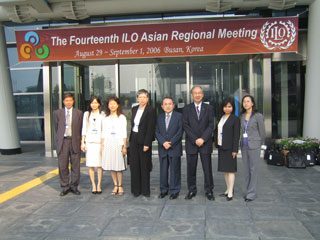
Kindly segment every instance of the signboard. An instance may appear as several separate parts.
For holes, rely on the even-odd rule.
[[[285,17],[283,18],[268,18],[214,21],[135,25],[74,28],[36,30],[32,31],[16,31],[17,48],[20,62],[41,61],[74,61],[85,60],[142,58],[215,55],[248,54],[283,52],[297,52],[298,46],[298,17]]]

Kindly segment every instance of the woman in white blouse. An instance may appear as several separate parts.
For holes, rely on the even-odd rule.
[[[126,170],[126,164],[124,156],[127,152],[127,121],[122,111],[119,98],[114,96],[110,97],[106,100],[106,117],[103,121],[102,139],[101,144],[103,146],[102,165],[103,170],[110,170],[114,184],[114,188],[112,191],[112,195],[117,195],[115,194],[123,195],[124,191],[123,189],[122,182],[123,171]]]
[[[86,153],[86,165],[89,169],[89,173],[92,185],[92,194],[102,194],[101,185],[102,176],[101,159],[101,139],[102,125],[102,121],[104,117],[104,113],[101,113],[100,110],[101,103],[98,97],[92,96],[90,100],[90,105],[91,111],[84,112],[82,131],[82,135],[81,150]],[[95,183],[95,168],[97,169],[98,177],[98,184]]]

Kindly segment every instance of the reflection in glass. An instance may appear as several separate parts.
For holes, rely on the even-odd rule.
[[[14,97],[16,109],[17,116],[42,116],[44,115],[43,110],[44,106],[43,105],[43,96],[44,95],[41,94],[37,95],[15,95]]]
[[[20,138],[20,140],[25,141],[43,141],[44,139],[44,120],[42,119],[17,119],[18,130]]]
[[[203,101],[211,104],[214,108],[215,123],[222,114],[221,103],[224,98],[229,97],[233,97],[235,100],[235,105],[236,107],[235,112],[236,116],[240,114],[240,103],[242,94],[242,90],[240,84],[240,79],[244,73],[242,70],[242,65],[246,63],[242,62],[191,62],[190,66],[191,70],[191,86],[201,86],[204,92],[204,97]]]
[[[63,64],[63,95],[65,92],[69,92],[74,94],[75,88],[76,71],[76,67],[72,65],[67,64]]]
[[[91,66],[84,69],[84,88],[85,110],[89,110],[89,100],[92,95],[99,96],[101,101],[103,102],[110,96],[116,96],[115,71],[115,65],[98,65],[96,66]]]
[[[34,69],[30,70],[12,70],[10,71],[11,75],[12,85],[14,94],[15,93],[36,92],[43,92],[43,90],[42,69]]]
[[[51,66],[51,97],[52,111],[59,109],[59,75],[58,66],[55,64]]]
[[[303,70],[300,62],[272,62],[272,132],[272,138],[276,139],[280,138],[295,137],[302,136],[302,130],[303,108],[304,104],[303,99],[304,87],[302,87],[302,79],[304,75],[300,73],[304,71]]]

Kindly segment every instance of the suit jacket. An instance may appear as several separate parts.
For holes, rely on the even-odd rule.
[[[240,119],[232,113],[228,118],[226,122],[224,123],[222,133],[223,131],[222,143],[221,148],[225,150],[230,150],[233,152],[238,152],[239,143],[240,135]],[[216,126],[214,137],[215,137],[215,141],[217,144],[218,138],[218,126]]]
[[[156,127],[155,135],[158,141],[158,146],[159,156],[162,157],[168,156],[173,157],[178,157],[182,155],[182,139],[183,129],[182,114],[178,112],[174,111],[173,110],[167,131],[166,128],[165,120],[166,116],[166,113],[162,113],[158,115]],[[171,148],[167,150],[163,147],[163,143],[165,142],[167,141],[171,142]]]
[[[186,134],[186,143],[185,148],[187,154],[195,154],[199,151],[201,153],[207,154],[211,154],[213,149],[212,140],[214,125],[213,106],[209,105],[202,102],[200,116],[199,120],[198,118],[194,103],[189,104],[184,107],[183,112],[183,127]],[[199,148],[194,142],[199,138],[203,138],[205,142],[203,146]]]
[[[256,113],[250,117],[247,128],[248,140],[248,145],[249,149],[255,149],[260,148],[264,141],[265,137],[265,130],[264,119],[262,114],[257,112],[258,113]],[[241,114],[241,141],[243,138],[243,134],[245,131],[245,126],[244,122],[245,122],[246,113]],[[241,142],[241,147],[242,145],[242,140]]]
[[[140,144],[144,146],[152,147],[152,141],[154,141],[155,137],[154,137],[156,121],[156,113],[152,106],[148,105],[147,105],[144,110],[143,114],[142,114],[138,128],[138,134],[137,138],[138,144]],[[132,134],[132,130],[134,125],[134,119],[138,110],[139,106],[137,106],[132,108],[131,130],[129,141],[131,141]]]
[[[74,153],[78,153],[81,152],[81,132],[82,128],[83,114],[80,110],[73,108],[72,111],[72,149]],[[61,151],[64,138],[65,129],[66,125],[65,108],[62,108],[55,111],[54,112],[54,117],[56,136],[56,149],[58,155]]]

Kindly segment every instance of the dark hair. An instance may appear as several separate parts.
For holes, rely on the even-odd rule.
[[[163,101],[166,99],[168,99],[172,100],[173,104],[175,104],[175,103],[172,97],[167,96],[162,99],[162,103],[163,105]]]
[[[236,113],[235,112],[235,106],[234,99],[229,97],[224,99],[223,100],[221,106],[222,113],[224,113],[224,110],[223,110],[225,106],[229,103],[232,105],[232,114]]]
[[[68,92],[69,93],[65,93],[63,96],[63,100],[66,98],[73,98],[73,100],[75,100],[73,94]]]
[[[243,108],[243,102],[246,97],[249,97],[251,100],[253,104],[252,109],[252,115],[254,115],[257,111],[258,113],[257,107],[256,109],[256,104],[254,99],[253,96],[249,95],[245,95],[242,99],[241,104],[242,109],[242,113],[245,113],[246,111],[247,110]]]
[[[138,89],[137,96],[137,97],[141,94],[145,94],[149,99],[149,92],[148,91],[144,89],[140,89],[139,91]]]
[[[99,114],[100,112],[101,102],[99,97],[97,96],[93,96],[95,95],[91,96],[90,100],[89,101],[89,106],[91,110],[88,111],[88,119],[90,117],[91,111],[92,110],[90,104],[91,106],[91,103],[95,100],[99,103],[100,107],[99,108]]]
[[[192,94],[194,89],[196,88],[200,88],[203,93],[203,88],[201,86],[197,85],[195,86],[193,86],[190,91],[191,95]]]
[[[119,115],[123,114],[122,107],[121,107],[119,98],[115,96],[112,96],[108,97],[105,103],[106,111],[106,116],[108,116],[112,113],[111,112],[108,106],[110,101],[115,101],[117,103],[118,107],[117,112],[117,116],[121,116]]]

